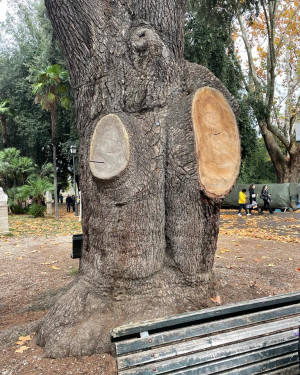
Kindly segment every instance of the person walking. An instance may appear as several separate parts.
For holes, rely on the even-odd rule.
[[[238,216],[242,216],[241,212],[242,208],[245,210],[247,216],[251,215],[252,214],[248,213],[246,205],[247,202],[246,189],[241,189],[243,190],[239,192],[239,199],[238,204],[239,202],[239,207]]]
[[[250,215],[252,211],[252,210],[256,209],[259,213],[259,210],[257,206],[257,194],[255,192],[255,184],[251,184],[248,191],[249,191],[249,206],[250,204],[249,211]]]
[[[67,211],[68,212],[70,212],[70,208],[72,203],[72,199],[70,195],[68,195],[66,199]]]
[[[263,213],[264,210],[269,211],[271,215],[272,213],[273,215],[273,211],[270,206],[271,196],[271,194],[269,194],[267,185],[264,185],[261,191],[261,193],[260,198],[263,199],[264,204],[260,212]]]

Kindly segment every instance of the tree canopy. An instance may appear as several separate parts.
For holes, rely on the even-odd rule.
[[[300,107],[299,53],[300,39],[299,20],[300,4],[298,0],[260,0],[257,4],[257,15],[253,18],[249,12],[243,13],[240,7],[237,7],[237,13],[238,25],[235,36],[237,42],[242,39],[247,58],[245,63],[241,52],[238,56],[241,62],[240,66],[245,88],[249,96],[251,106],[271,159],[276,171],[278,182],[298,182],[300,177],[300,145],[295,143],[295,122],[299,119]]]
[[[24,155],[32,158],[39,167],[48,162],[52,162],[51,127],[50,113],[35,105],[32,93],[32,86],[35,81],[36,72],[45,70],[49,66],[58,64],[66,71],[65,64],[51,25],[47,16],[43,0],[22,1],[18,0],[8,4],[8,15],[6,21],[1,23],[0,44],[0,102],[9,101],[10,105],[14,110],[15,116],[6,118],[7,136],[7,147],[16,146]],[[68,185],[67,179],[72,173],[72,165],[70,161],[69,149],[70,145],[78,141],[74,121],[73,108],[71,104],[71,110],[67,111],[62,107],[58,109],[57,154],[58,187],[65,189]],[[72,97],[68,83],[66,83],[68,93]]]
[[[285,169],[297,159],[298,149],[294,141],[294,124],[298,115],[298,58],[297,43],[299,36],[298,8],[297,1],[283,1],[280,6],[276,0],[264,1],[249,0],[242,2],[235,0],[188,0],[185,19],[185,56],[189,61],[201,64],[209,68],[224,84],[237,99],[240,107],[239,126],[242,144],[242,169],[240,178],[244,179],[243,171],[253,169],[252,160],[264,151],[264,146],[258,143],[258,132],[255,125],[260,124],[260,131],[264,138],[271,157],[267,164],[279,165]],[[42,0],[19,0],[9,3],[7,20],[1,24],[0,35],[0,104],[8,103],[12,112],[2,118],[2,147],[16,146],[25,156],[32,157],[35,163],[41,167],[45,163],[52,161],[50,114],[35,105],[31,93],[37,71],[45,71],[49,65],[59,64],[66,71],[65,63]],[[74,121],[73,105],[70,112],[62,108],[58,108],[57,153],[58,186],[65,189],[72,167],[69,154],[70,145],[78,141]],[[249,62],[245,64],[245,54],[241,55],[237,50],[238,35],[251,39],[254,74],[252,78]],[[265,89],[273,80],[268,81],[271,55],[269,51],[272,39],[275,53],[274,99],[272,104],[268,104],[267,95],[273,91]],[[272,3],[274,7],[274,35],[266,38],[268,27],[272,25],[270,17],[264,18],[265,11]],[[274,179],[272,175],[274,170],[271,166],[266,182]],[[239,16],[245,32],[236,24]],[[267,130],[262,130],[262,123],[268,123]],[[6,127],[3,134],[3,120]],[[260,85],[254,85],[255,80]],[[272,152],[273,147],[277,152]]]

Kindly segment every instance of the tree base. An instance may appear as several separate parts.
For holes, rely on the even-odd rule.
[[[153,277],[142,280],[125,281],[115,280],[113,288],[99,287],[90,283],[83,277],[79,277],[74,284],[63,297],[59,299],[39,325],[37,335],[37,344],[45,347],[45,356],[53,358],[60,358],[68,356],[80,356],[111,351],[110,330],[120,325],[162,317],[199,309],[205,307],[209,304],[209,296],[212,291],[212,285],[211,274],[200,275],[197,280],[186,280],[181,273],[173,268],[167,268],[157,273]]]

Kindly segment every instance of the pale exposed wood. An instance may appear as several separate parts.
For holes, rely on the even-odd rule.
[[[215,89],[208,87],[204,87],[197,91],[193,99],[192,114],[196,143],[196,152],[198,160],[198,171],[200,183],[205,192],[209,196],[224,196],[231,189],[235,182],[239,172],[241,156],[239,134],[235,117],[230,107],[221,92]]]
[[[236,180],[239,172],[241,157],[239,134],[235,117],[230,107],[221,92],[215,89],[208,87],[204,87],[197,91],[193,99],[192,112],[193,123],[196,142],[196,152],[198,160],[198,171],[200,183],[205,193],[209,196],[223,196],[230,191]]]
[[[117,115],[111,114],[102,118],[98,123],[93,134],[90,146],[90,158],[89,163],[92,174],[99,179],[109,179],[118,175],[127,167],[129,160],[129,141],[128,134],[125,127]]]

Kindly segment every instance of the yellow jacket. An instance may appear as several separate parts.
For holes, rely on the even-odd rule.
[[[245,204],[247,200],[247,197],[245,193],[241,191],[239,193],[239,199],[238,203],[241,204]]]

